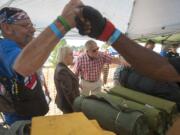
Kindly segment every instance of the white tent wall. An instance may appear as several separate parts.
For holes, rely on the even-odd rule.
[[[25,10],[30,16],[38,31],[40,31],[52,22],[61,12],[64,6],[69,0],[10,0],[1,0],[0,5],[2,5],[6,2],[7,4],[7,1],[11,4],[8,5],[11,6],[21,8]],[[84,4],[92,6],[99,10],[101,13],[109,19],[119,28],[124,32],[126,31],[129,20],[130,15],[134,0],[99,0],[101,1],[93,0],[82,0]],[[76,30],[72,30],[67,36],[75,38],[75,37],[79,37],[78,33]]]
[[[179,33],[180,31],[180,7],[179,9],[180,4],[180,0],[135,0],[134,5],[130,19],[130,22],[128,27],[127,34],[130,38],[135,39],[147,37],[145,38],[150,38],[155,36],[172,34]]]

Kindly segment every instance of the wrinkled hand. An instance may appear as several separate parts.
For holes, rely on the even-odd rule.
[[[77,14],[75,21],[76,19],[76,26],[79,31],[80,34],[83,35],[87,35],[93,38],[98,38],[104,29],[106,23],[106,19],[103,17],[99,11],[89,6],[83,6],[79,7],[79,12],[76,12]]]
[[[79,9],[78,7],[83,5],[84,4],[80,1],[82,0],[70,0],[69,3],[66,4],[63,10],[61,15],[68,23],[71,27],[72,28],[76,26],[75,19],[74,19],[76,15],[76,11],[77,13]]]

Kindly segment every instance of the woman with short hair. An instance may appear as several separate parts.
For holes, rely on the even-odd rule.
[[[59,50],[58,63],[55,70],[54,79],[55,84],[57,92],[56,98],[55,101],[59,109],[64,113],[69,113],[73,112],[73,107],[72,107],[74,99],[80,94],[79,92],[79,88],[78,79],[76,75],[67,67],[73,64],[73,52],[71,48],[66,46],[67,47],[61,47]]]

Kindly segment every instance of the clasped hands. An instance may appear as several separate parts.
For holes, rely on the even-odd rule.
[[[61,16],[64,17],[71,27],[72,28],[76,27],[81,35],[87,35],[93,38],[99,39],[98,38],[101,34],[103,31],[106,24],[106,19],[102,16],[100,12],[92,7],[88,6],[85,6],[80,0],[70,0],[70,1],[64,8],[62,12]]]

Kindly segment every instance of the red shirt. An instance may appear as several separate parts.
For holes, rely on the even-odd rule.
[[[75,74],[79,76],[85,80],[90,81],[98,81],[100,78],[101,72],[104,64],[106,63],[110,64],[112,61],[112,57],[108,55],[101,52],[99,52],[98,57],[94,59],[90,58],[86,53],[81,55],[81,56],[78,57],[75,63],[75,68],[74,66],[75,72]]]

